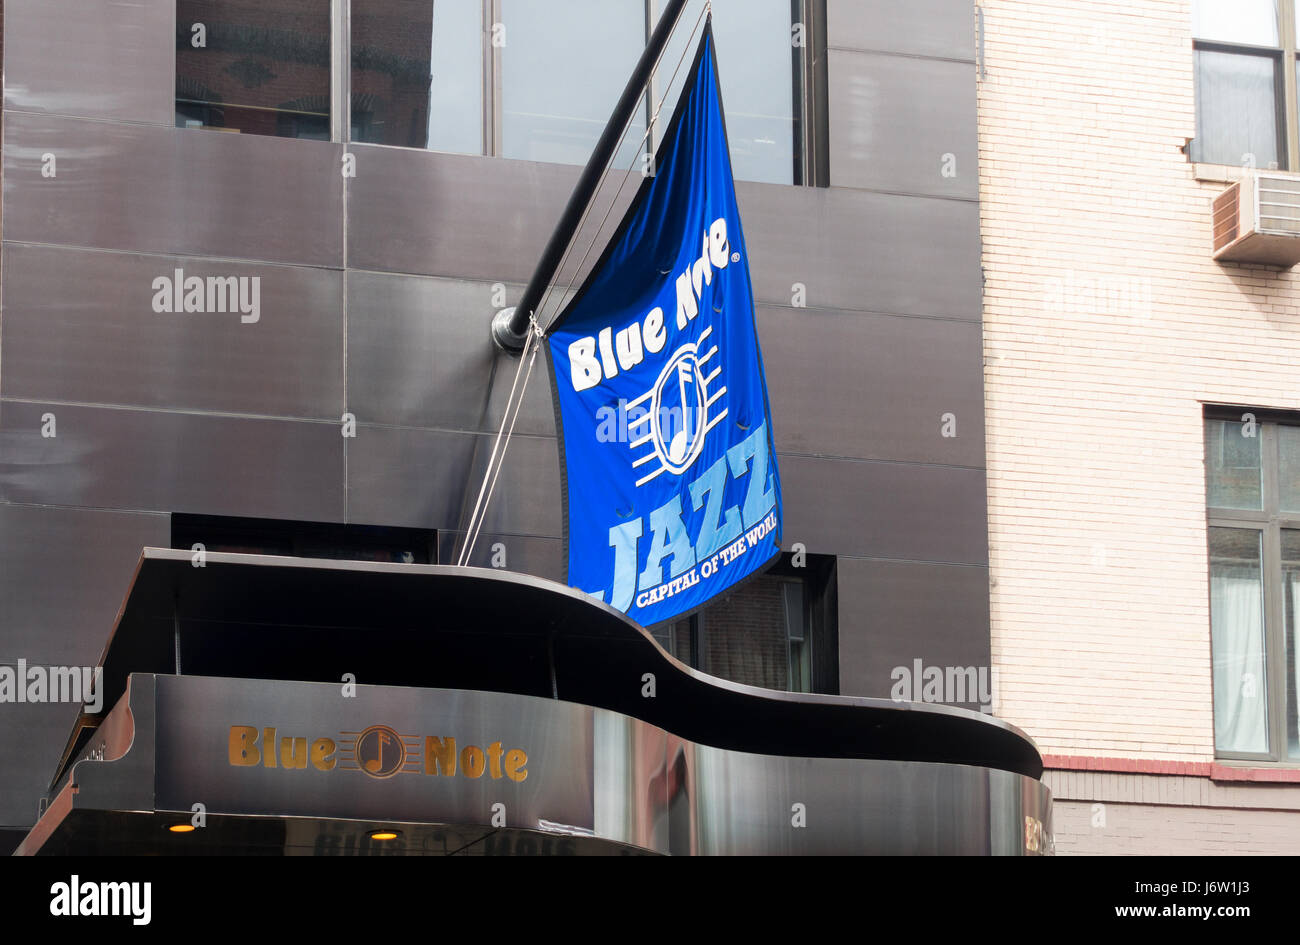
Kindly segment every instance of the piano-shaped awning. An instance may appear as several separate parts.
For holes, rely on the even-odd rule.
[[[564,585],[504,571],[208,552],[201,568],[185,550],[145,549],[101,661],[106,716],[79,719],[51,785],[45,812],[19,853],[169,852],[347,853],[373,849],[372,831],[390,827],[406,853],[597,852],[624,850],[670,853],[1039,853],[1050,841],[1050,798],[1034,744],[1016,728],[990,716],[940,705],[770,691],[717,679],[679,664],[624,615]],[[206,825],[183,835],[166,828],[194,820]]]

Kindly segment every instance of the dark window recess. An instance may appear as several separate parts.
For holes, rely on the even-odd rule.
[[[196,127],[248,134],[330,139],[331,33],[330,0],[176,0],[176,126]]]
[[[794,567],[791,554],[785,554],[772,568],[689,617],[654,628],[653,634],[660,645],[681,662],[720,678],[776,690],[836,694],[838,690],[838,643],[836,621],[835,556],[807,555],[804,567]]]
[[[173,514],[171,547],[191,551],[195,544],[201,544],[206,552],[229,552],[319,558],[422,564],[436,563],[436,531],[408,528],[337,524]]]

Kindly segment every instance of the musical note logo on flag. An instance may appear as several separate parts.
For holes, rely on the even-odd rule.
[[[745,243],[734,190],[711,28],[707,23],[686,85],[655,159],[656,173],[644,181],[619,227],[580,290],[549,329],[547,342],[560,434],[569,582],[650,627],[690,612],[769,564],[781,550],[781,495]]]

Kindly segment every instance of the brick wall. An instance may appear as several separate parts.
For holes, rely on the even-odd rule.
[[[1262,810],[1234,811],[1230,818],[1215,809],[1125,804],[1105,805],[1105,823],[1093,826],[1098,814],[1095,803],[1058,802],[1053,805],[1056,851],[1073,855],[1292,855],[1300,846],[1300,818],[1293,812]]]
[[[1202,777],[1051,770],[1043,778],[1053,793],[1053,830],[1056,852],[1069,855],[1294,854],[1300,845],[1300,786],[1293,784],[1258,784],[1220,783]]]
[[[1212,262],[1209,201],[1224,185],[1199,179],[1181,149],[1196,130],[1189,0],[985,0],[985,72],[978,86],[983,261],[986,271],[984,325],[993,659],[1000,668],[1000,714],[1031,733],[1045,753],[1205,761],[1214,758],[1202,417],[1203,400],[1300,410],[1300,297],[1297,273]]]

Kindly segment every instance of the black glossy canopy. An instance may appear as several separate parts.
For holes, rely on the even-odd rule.
[[[495,570],[208,552],[204,567],[195,566],[188,551],[149,548],[144,550],[103,658],[106,709],[117,702],[131,672],[336,682],[351,673],[359,684],[486,690],[555,698],[612,710],[646,721],[689,740],[731,750],[799,757],[866,758],[980,765],[1041,778],[1042,760],[1032,741],[1015,727],[982,714],[935,704],[895,703],[887,700],[778,692],[733,683],[693,671],[666,654],[650,635],[620,613],[579,592],[551,581]],[[643,696],[645,674],[654,674],[655,697]]]

